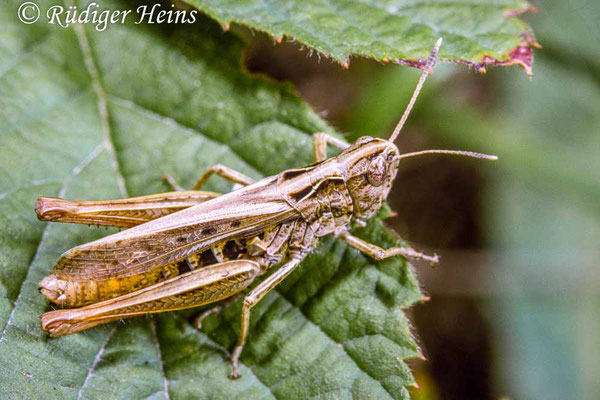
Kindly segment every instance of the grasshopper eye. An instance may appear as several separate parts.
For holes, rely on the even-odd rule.
[[[380,186],[384,183],[386,172],[386,165],[384,157],[380,156],[376,156],[371,162],[368,168],[367,173],[367,179],[369,183],[373,186]]]

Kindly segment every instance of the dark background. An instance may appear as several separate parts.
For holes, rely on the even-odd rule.
[[[517,399],[600,399],[600,336],[600,275],[598,271],[600,226],[600,3],[595,0],[559,1],[537,1],[538,13],[526,16],[544,49],[535,51],[534,78],[530,79],[520,67],[490,68],[485,76],[461,66],[439,64],[427,84],[397,144],[403,153],[433,147],[487,152],[501,157],[496,163],[443,156],[428,156],[403,160],[389,203],[399,215],[387,221],[389,225],[418,248],[442,254],[440,267],[417,266],[420,282],[431,300],[410,310],[415,330],[428,360],[411,364],[421,389],[412,390],[417,399],[496,399],[505,396]],[[302,97],[351,140],[363,135],[388,137],[407,103],[420,74],[414,69],[353,58],[348,71],[289,42],[278,45],[262,34],[234,27],[250,43],[246,61],[248,70],[295,83]]]

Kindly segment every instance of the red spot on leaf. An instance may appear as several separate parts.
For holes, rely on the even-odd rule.
[[[474,64],[474,66],[479,72],[484,73],[486,72],[485,65],[494,65],[503,66],[518,65],[522,66],[526,73],[530,76],[532,76],[533,54],[532,47],[541,48],[541,44],[537,43],[530,32],[525,32],[520,35],[521,41],[519,45],[509,53],[509,58],[506,60],[498,60],[490,56],[484,56],[481,63]],[[504,17],[509,18],[516,17],[526,12],[537,12],[537,8],[533,6],[517,9],[504,12]]]
[[[507,58],[500,60],[488,55],[484,55],[480,62],[474,62],[457,59],[446,59],[445,62],[459,63],[474,67],[479,73],[486,73],[486,66],[490,65],[495,66],[503,66],[520,65],[530,77],[532,76],[533,54],[532,47],[539,48],[543,47],[533,38],[532,32],[525,32],[520,35],[521,40],[518,46],[510,51]],[[415,60],[395,59],[394,62],[398,64],[424,69],[427,60]],[[523,8],[505,11],[503,15],[508,18],[515,17],[526,12],[535,12],[538,10],[533,6]]]
[[[531,6],[527,7],[518,9],[505,11],[502,15],[507,18],[516,17],[526,12],[530,12],[534,13],[537,12],[537,8],[535,6]]]
[[[533,55],[532,46],[539,47],[538,43],[534,41],[527,40],[522,42],[514,49],[509,54],[509,59],[501,61],[487,55],[483,57],[482,62],[474,65],[477,70],[481,72],[485,72],[485,65],[503,66],[518,65],[523,67],[526,73],[530,76],[532,76]]]

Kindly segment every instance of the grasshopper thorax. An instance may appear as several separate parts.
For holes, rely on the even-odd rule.
[[[345,150],[338,156],[338,160],[343,170],[346,180],[347,187],[353,200],[353,214],[355,218],[366,219],[374,215],[379,209],[387,197],[397,172],[400,159],[399,151],[395,144],[387,140],[370,137],[361,137],[351,146]]]

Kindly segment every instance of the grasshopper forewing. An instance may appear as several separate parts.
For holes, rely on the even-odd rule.
[[[363,136],[351,146],[325,133],[313,134],[315,163],[310,167],[288,170],[255,182],[238,172],[219,165],[211,168],[199,180],[193,190],[198,190],[212,172],[247,186],[229,193],[201,201],[184,209],[67,251],[59,259],[52,274],[39,284],[41,292],[52,301],[64,304],[82,304],[94,298],[93,304],[78,309],[53,311],[41,315],[42,328],[53,336],[69,334],[117,319],[138,315],[193,307],[229,298],[249,286],[254,279],[282,260],[283,265],[252,289],[243,300],[240,335],[232,356],[232,377],[238,377],[238,361],[247,336],[251,308],[296,268],[323,235],[334,234],[356,249],[378,260],[394,256],[418,257],[436,262],[438,258],[427,256],[412,249],[396,247],[384,249],[353,236],[347,231],[351,222],[361,222],[375,214],[384,202],[389,192],[401,159],[427,153],[443,153],[491,159],[496,157],[471,152],[431,150],[401,155],[393,141],[399,133],[427,76],[432,70],[441,42],[440,38],[431,54],[407,108],[389,140]],[[217,258],[199,268],[179,269],[178,263],[216,249]],[[340,149],[340,155],[328,159],[326,154],[328,143]],[[63,221],[86,222],[98,217],[85,214],[85,204],[82,218]]]

